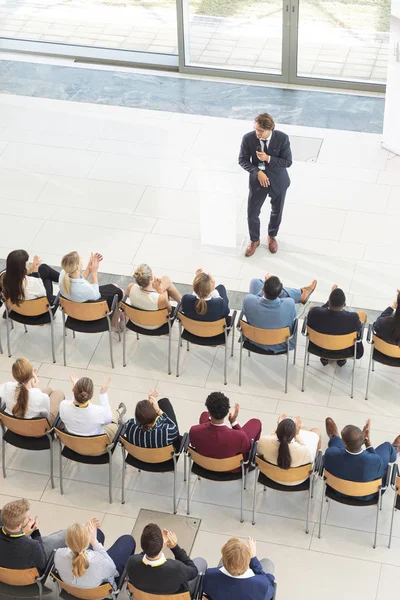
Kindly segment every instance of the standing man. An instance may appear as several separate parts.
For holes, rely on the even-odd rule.
[[[254,131],[245,134],[242,140],[239,157],[239,165],[249,173],[248,222],[250,241],[245,253],[248,257],[253,255],[260,244],[260,221],[259,217],[265,198],[269,195],[271,202],[271,211],[268,229],[268,246],[271,253],[277,253],[278,245],[276,238],[282,218],[286,191],[290,184],[290,179],[286,169],[292,165],[292,157],[289,138],[285,133],[275,130],[275,123],[272,117],[266,112],[255,117]]]

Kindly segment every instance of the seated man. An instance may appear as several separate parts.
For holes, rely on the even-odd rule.
[[[130,557],[127,564],[127,575],[131,583],[139,590],[152,594],[175,594],[184,592],[189,590],[192,594],[196,588],[198,576],[206,571],[207,563],[203,558],[196,558],[192,561],[183,548],[178,547],[176,534],[172,531],[162,530],[157,524],[151,523],[144,528],[141,538],[141,545],[143,552]],[[176,560],[167,558],[162,551],[164,543],[171,550]]]
[[[29,515],[30,506],[26,498],[10,502],[3,506],[1,513],[2,525],[0,532],[0,567],[12,569],[24,569],[35,567],[42,572],[53,550],[64,547],[66,542],[64,530],[42,537],[39,530],[37,517],[33,518]]]
[[[203,592],[213,600],[241,600],[245,599],[258,600],[271,600],[274,594],[274,564],[268,559],[263,559],[259,561],[256,555],[256,546],[255,541],[252,537],[248,537],[248,544],[235,537],[227,541],[221,550],[222,558],[217,568],[207,569],[203,582]]]
[[[235,404],[234,411],[230,413],[230,403],[228,398],[221,392],[213,392],[207,397],[206,404],[208,412],[203,412],[200,417],[199,424],[192,426],[189,432],[189,437],[191,445],[201,454],[207,457],[214,458],[228,458],[241,453],[245,455],[249,452],[251,445],[251,439],[258,440],[260,436],[262,425],[260,419],[250,419],[242,428],[237,421],[239,412],[239,405]],[[227,426],[224,422],[227,415],[231,426]]]
[[[157,401],[158,393],[156,390],[150,390],[148,394],[148,399],[137,402],[135,413],[135,418],[127,421],[123,436],[132,444],[145,448],[155,448],[164,447],[174,443],[175,448],[179,449],[181,436],[180,437],[175,413],[171,403],[168,398],[163,398]]]
[[[307,325],[318,333],[334,335],[342,335],[361,331],[362,325],[358,313],[346,310],[345,311],[346,299],[344,292],[334,283],[327,303],[321,307],[313,307],[309,312],[307,318]],[[341,350],[332,350],[326,351],[310,343],[309,348],[310,353],[314,349],[323,352],[326,357],[320,359],[321,363],[325,366],[332,360],[338,357],[337,364],[341,367],[345,365],[347,361],[344,357],[352,358],[354,354],[354,346]],[[357,344],[357,351],[356,358],[359,359],[363,356],[364,350],[362,342]]]
[[[292,330],[293,324],[297,316],[295,304],[301,303],[305,304],[315,289],[317,284],[315,279],[311,284],[300,289],[292,288],[285,288],[278,277],[272,275],[267,272],[264,282],[260,279],[252,279],[250,286],[249,293],[245,298],[243,304],[243,313],[248,323],[255,327],[263,329],[277,329],[288,327]],[[257,343],[251,342],[263,349],[275,353],[286,351],[286,344],[264,345]],[[294,339],[290,343],[290,348],[294,350]]]
[[[362,430],[353,425],[347,425],[341,432],[341,437],[339,437],[338,429],[332,418],[328,417],[326,421],[326,429],[329,439],[328,447],[324,456],[324,467],[331,474],[345,480],[357,482],[366,482],[385,477],[389,463],[396,461],[397,451],[399,453],[400,435],[396,437],[393,443],[385,442],[373,449],[370,440],[370,419],[367,420],[366,424]],[[359,498],[366,501],[374,497],[369,495]],[[365,450],[361,447],[365,444]]]

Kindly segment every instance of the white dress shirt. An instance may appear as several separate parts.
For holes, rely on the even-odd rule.
[[[38,277],[30,276],[26,276],[24,280],[23,286],[24,290],[24,296],[25,300],[30,300],[46,296],[46,290],[43,283],[42,279]]]
[[[87,407],[80,407],[74,404],[73,400],[65,400],[61,402],[59,410],[61,418],[68,432],[74,435],[89,436],[100,435],[104,433],[104,426],[112,422],[112,413],[107,393],[99,394],[99,404],[88,403]]]
[[[43,392],[38,388],[32,388],[28,390],[28,406],[24,418],[29,419],[41,416],[48,417],[50,412],[50,399],[48,395]],[[12,410],[16,403],[17,382],[8,382],[0,385],[0,396],[2,403],[6,403],[6,412],[11,415],[12,414]]]

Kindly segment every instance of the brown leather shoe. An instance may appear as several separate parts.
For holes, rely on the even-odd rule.
[[[317,284],[317,280],[313,280],[313,282],[308,286],[301,288],[301,298],[300,302],[304,305],[308,300],[310,296],[313,292],[315,289]]]
[[[257,248],[260,244],[260,241],[251,241],[246,249],[245,254],[246,257],[248,257],[252,256],[255,252]]]
[[[329,438],[339,435],[337,426],[335,422],[334,422],[332,418],[328,417],[325,421],[326,429],[327,434]]]
[[[268,247],[270,252],[274,254],[275,253],[276,253],[278,249],[278,245],[277,241],[275,237],[268,236]]]

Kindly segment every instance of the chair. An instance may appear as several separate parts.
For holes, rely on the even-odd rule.
[[[127,464],[138,469],[139,472],[143,470],[148,472],[159,473],[173,472],[174,476],[173,491],[173,513],[176,514],[177,510],[177,461],[185,446],[188,434],[186,432],[183,436],[180,448],[177,453],[172,444],[168,446],[159,448],[144,448],[131,444],[124,436],[124,432],[121,433],[120,440],[123,461],[125,468],[122,469],[121,503],[125,504],[125,472]]]
[[[122,419],[126,411],[126,407],[122,402],[117,409],[122,409],[118,419],[119,427],[111,443],[107,434],[102,434],[94,436],[81,436],[68,433],[63,427],[61,420],[57,421],[54,427],[54,430],[59,443],[60,492],[63,496],[63,480],[62,457],[64,457],[75,462],[92,465],[98,465],[109,464],[109,502],[112,503],[112,460],[113,454],[124,426],[122,423]]]
[[[149,310],[148,311],[135,308],[128,304],[125,297],[119,304],[121,312],[126,316],[128,320],[123,319],[123,366],[126,367],[126,329],[136,332],[137,339],[139,339],[139,334],[147,336],[161,336],[168,335],[169,344],[168,345],[168,374],[171,374],[171,356],[172,334],[172,326],[175,320],[178,308],[177,306],[170,314],[167,308],[153,311]],[[146,329],[147,326],[154,327],[158,329]]]
[[[376,548],[376,543],[380,511],[382,507],[382,503],[383,493],[389,485],[391,468],[388,468],[385,485],[382,479],[378,479],[367,482],[355,482],[342,479],[335,476],[325,470],[322,471],[323,483],[318,538],[321,537],[323,502],[325,496],[327,501],[332,500],[350,506],[364,507],[377,505],[376,514],[375,531],[373,547]],[[360,496],[375,495],[369,500],[360,500]],[[346,494],[344,496],[339,494]]]
[[[53,450],[52,446],[53,438],[53,429],[46,418],[40,417],[29,419],[18,418],[5,412],[4,404],[0,410],[0,421],[2,432],[2,465],[3,477],[6,478],[6,443],[20,449],[36,451],[45,450],[50,450],[50,475],[52,488],[54,488],[53,467]]]
[[[242,372],[242,354],[243,348],[247,349],[249,357],[252,352],[269,356],[279,356],[286,355],[285,394],[287,392],[290,346],[290,342],[293,338],[295,345],[293,359],[293,365],[296,361],[297,336],[298,322],[296,317],[291,332],[289,327],[277,329],[263,329],[251,326],[247,322],[240,318],[238,329],[241,335],[239,340],[240,344],[239,381],[239,386],[241,386]],[[286,349],[277,353],[270,350],[265,350],[254,344],[257,343],[267,345],[286,343]]]
[[[190,515],[190,497],[191,485],[190,476],[192,472],[197,476],[199,480],[202,478],[210,480],[223,482],[228,481],[241,480],[241,499],[240,522],[244,522],[243,511],[243,490],[246,489],[246,471],[245,467],[249,464],[249,460],[245,461],[243,454],[239,454],[232,457],[220,459],[206,457],[200,454],[193,448],[187,444],[186,453],[189,461],[187,489],[187,514]],[[237,472],[231,472],[237,469],[241,470]],[[251,448],[250,455],[253,452]],[[254,442],[252,440],[252,448]]]
[[[341,335],[322,334],[308,327],[307,322],[307,316],[304,320],[302,331],[303,335],[306,335],[306,343],[303,369],[302,386],[301,391],[304,392],[305,386],[305,377],[306,367],[309,363],[310,352],[311,353],[321,358],[326,358],[331,361],[330,356],[326,356],[325,352],[344,350],[352,346],[355,348],[352,357],[353,361],[351,391],[351,398],[353,398],[354,386],[355,364],[356,366],[357,345],[362,342],[365,324],[367,320],[367,314],[363,311],[357,311],[362,324],[362,328],[360,332],[355,331],[347,334]],[[323,349],[319,351],[314,348],[309,349],[309,342]],[[338,357],[333,360],[349,359],[349,356]]]
[[[273,583],[274,592],[272,597],[271,600],[276,600],[277,594],[277,584],[276,579]],[[201,592],[201,600],[214,600],[211,598],[203,592]]]
[[[179,311],[177,316],[179,323],[179,330],[176,377],[179,377],[179,372],[180,350],[182,343],[182,339],[186,340],[187,344],[187,351],[189,351],[189,344],[191,343],[202,346],[208,346],[213,347],[221,345],[225,345],[224,371],[224,384],[227,385],[227,369],[228,341],[229,333],[233,330],[235,323],[237,311],[235,310],[232,315],[230,325],[227,325],[225,318],[210,322],[194,320],[189,318]],[[232,334],[231,356],[233,356],[234,335]]]
[[[111,584],[108,582],[94,588],[80,588],[65,583],[54,567],[50,573],[50,576],[57,586],[58,598],[61,598],[61,592],[63,591],[74,598],[78,598],[81,600],[100,600],[108,598],[116,600],[121,589],[114,590]],[[122,583],[125,578],[121,578]]]
[[[268,488],[283,492],[296,492],[307,491],[308,495],[306,525],[305,532],[309,534],[309,525],[311,498],[313,498],[315,479],[319,472],[320,466],[322,463],[322,453],[320,449],[315,459],[314,464],[310,463],[296,467],[287,469],[283,469],[266,461],[260,456],[256,455],[252,466],[256,468],[254,484],[253,505],[253,515],[252,524],[255,525],[255,510],[257,482],[264,486],[264,492]],[[296,485],[288,485],[277,483],[277,480],[289,483],[302,479],[306,480],[301,483]]]
[[[55,316],[59,303],[59,297],[57,296],[52,306],[46,297],[37,298],[32,300],[25,300],[18,306],[3,297],[5,305],[6,325],[8,356],[11,357],[10,330],[13,329],[13,321],[23,324],[26,333],[28,332],[27,325],[32,326],[42,326],[46,324],[50,324],[51,340],[51,344],[53,363],[57,362],[56,361],[54,343],[54,326]]]
[[[54,559],[54,551],[50,556],[44,571],[41,576],[37,568],[19,569],[9,569],[0,567],[0,597],[17,598],[36,598],[42,600],[43,596],[47,596],[53,592],[50,588],[45,587],[46,580],[52,567]]]
[[[191,600],[191,596],[189,591],[184,592],[175,594],[152,594],[136,589],[128,580],[127,588],[127,592],[130,600]],[[197,594],[193,595],[193,599],[195,599],[199,596]]]
[[[395,493],[394,495],[393,502],[391,521],[389,538],[388,547],[389,548],[391,547],[392,533],[393,528],[394,518],[395,511],[400,509],[400,483],[399,468],[397,463],[394,462],[391,475],[391,487]]]
[[[399,359],[400,363],[400,346],[386,342],[385,342],[374,333],[373,324],[370,324],[368,330],[367,337],[367,341],[371,346],[370,358],[368,367],[367,382],[365,400],[368,400],[369,388],[369,383],[371,370],[374,371],[374,363],[377,362],[390,366],[396,366],[390,363],[390,359]]]
[[[118,299],[118,295],[115,293],[111,309],[109,310],[107,302],[103,300],[82,303],[74,302],[60,296],[60,303],[62,312],[63,332],[63,352],[64,366],[66,366],[66,329],[73,330],[73,336],[75,339],[75,332],[92,333],[109,332],[109,340],[110,356],[112,368],[114,368],[111,329],[111,319],[117,307]],[[119,340],[121,339],[119,329],[118,330]]]

